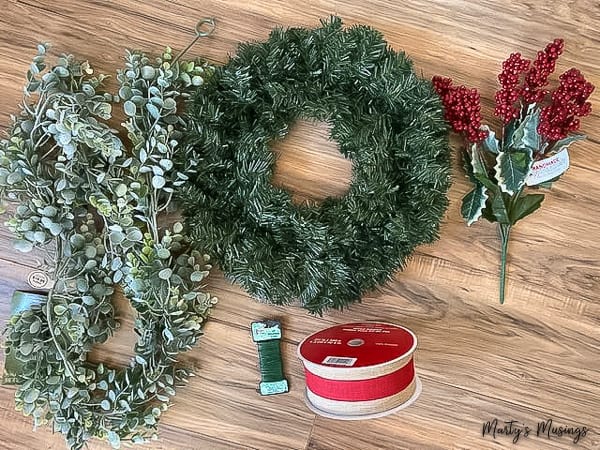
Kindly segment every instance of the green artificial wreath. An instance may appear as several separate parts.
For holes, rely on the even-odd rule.
[[[238,52],[225,66],[217,68],[213,77],[197,93],[189,109],[193,152],[183,155],[197,161],[196,171],[180,193],[190,236],[203,243],[229,277],[259,299],[281,304],[297,299],[311,312],[319,313],[328,308],[340,309],[360,298],[361,294],[386,281],[406,260],[417,245],[435,240],[447,202],[450,166],[447,133],[440,102],[429,81],[416,76],[408,57],[391,49],[378,31],[362,25],[343,29],[341,20],[335,17],[315,29],[275,29],[266,42],[241,45]],[[353,161],[353,177],[348,193],[340,198],[328,198],[321,206],[295,206],[287,192],[271,184],[276,159],[268,145],[286,135],[291,124],[300,117],[330,123],[332,139],[338,143],[342,154]]]
[[[158,215],[169,208],[174,190],[185,182],[189,166],[174,166],[173,158],[181,138],[182,119],[177,107],[202,80],[206,67],[197,62],[175,62],[169,49],[159,58],[151,59],[139,52],[128,53],[125,68],[116,75],[120,86],[119,97],[101,91],[103,76],[94,77],[90,65],[63,54],[52,68],[45,63],[46,45],[40,45],[29,71],[22,114],[15,118],[8,139],[0,141],[0,197],[15,204],[7,225],[17,235],[16,248],[26,252],[36,248],[46,255],[48,273],[55,283],[46,296],[12,315],[6,331],[7,362],[4,381],[17,384],[16,408],[34,419],[35,426],[50,424],[55,431],[63,434],[70,449],[81,449],[92,436],[108,440],[115,449],[123,442],[145,442],[156,436],[158,418],[168,408],[176,387],[187,380],[192,372],[176,365],[178,354],[191,348],[202,334],[202,328],[215,299],[200,290],[203,278],[209,273],[208,257],[195,250],[183,234],[180,222],[168,227],[158,225]],[[90,362],[88,356],[94,345],[104,343],[118,326],[111,300],[116,285],[120,286],[136,311],[135,330],[139,336],[130,365],[120,369]],[[107,125],[114,101],[122,101],[128,143]]]

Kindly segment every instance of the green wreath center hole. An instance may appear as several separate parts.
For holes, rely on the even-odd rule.
[[[123,368],[128,366],[131,359],[135,354],[134,349],[138,336],[134,330],[134,322],[136,314],[134,309],[119,287],[115,286],[116,289],[111,301],[115,310],[115,317],[121,325],[105,343],[94,346],[89,354],[89,361],[97,364],[101,362],[111,368]]]
[[[352,162],[342,155],[336,142],[330,139],[330,125],[324,122],[317,122],[300,119],[293,123],[289,132],[285,138],[274,143],[270,148],[277,154],[277,160],[272,181],[273,185],[283,188],[290,193],[293,202],[298,205],[308,202],[315,203],[320,203],[328,197],[342,197],[348,190],[351,182],[352,172]]]

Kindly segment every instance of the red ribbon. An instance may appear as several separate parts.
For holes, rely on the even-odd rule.
[[[388,397],[399,393],[411,384],[415,376],[413,358],[403,367],[397,371],[379,377],[363,380],[345,380],[343,381],[324,378],[314,374],[305,369],[306,383],[309,390],[313,393],[323,398],[340,401],[364,401],[375,400]]]

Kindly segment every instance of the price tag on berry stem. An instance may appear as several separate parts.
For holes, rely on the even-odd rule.
[[[534,186],[556,178],[565,172],[569,167],[569,157],[567,149],[565,149],[550,157],[540,160],[533,163],[531,170],[526,180],[526,184],[529,186]]]

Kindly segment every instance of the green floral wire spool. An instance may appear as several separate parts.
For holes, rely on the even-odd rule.
[[[259,365],[261,376],[258,391],[261,395],[271,395],[285,393],[290,389],[283,373],[283,364],[280,346],[280,341],[282,337],[281,325],[278,321],[272,320],[264,320],[266,321],[254,322],[251,325],[252,337],[258,348],[259,358]]]
[[[407,56],[390,48],[379,32],[363,25],[343,29],[340,18],[334,18],[315,29],[294,28],[274,30],[266,42],[240,45],[238,53],[199,89],[189,110],[192,125],[189,136],[191,151],[181,156],[198,162],[195,173],[179,194],[190,235],[207,247],[227,276],[260,300],[281,304],[297,300],[310,312],[319,314],[329,308],[341,309],[360,299],[363,294],[388,280],[406,261],[418,245],[436,240],[439,224],[447,206],[450,166],[447,130],[440,101],[429,82],[416,75]],[[353,162],[353,177],[348,193],[340,198],[327,198],[321,206],[294,205],[288,192],[271,184],[276,159],[269,145],[287,135],[290,125],[298,118],[325,121],[331,125],[331,138],[338,143],[342,154]]]
[[[103,75],[93,76],[93,68],[69,55],[60,56],[53,67],[46,66],[46,45],[40,45],[29,71],[22,114],[15,118],[8,139],[0,141],[0,198],[16,205],[7,223],[16,236],[15,247],[24,252],[37,248],[46,258],[46,269],[55,282],[47,295],[25,304],[30,298],[19,297],[6,331],[7,366],[4,380],[18,385],[15,396],[17,409],[32,417],[35,426],[50,424],[55,432],[64,434],[68,448],[81,450],[92,437],[108,440],[114,449],[126,442],[143,443],[156,437],[158,420],[171,403],[176,387],[186,382],[192,374],[189,369],[175,365],[179,354],[192,348],[202,334],[202,328],[216,299],[200,289],[210,267],[207,257],[190,245],[179,222],[167,227],[158,227],[158,214],[169,209],[174,190],[184,184],[193,161],[176,167],[172,158],[180,143],[183,121],[177,104],[211,74],[211,68],[198,61],[174,61],[170,49],[154,60],[139,52],[128,52],[125,68],[116,75],[120,86],[119,97],[102,92]],[[118,327],[111,298],[118,284],[136,311],[135,328],[139,336],[131,363],[120,369],[92,363],[87,358],[93,346],[104,343]],[[114,102],[122,100],[129,143],[125,144],[106,123],[111,117]]]

